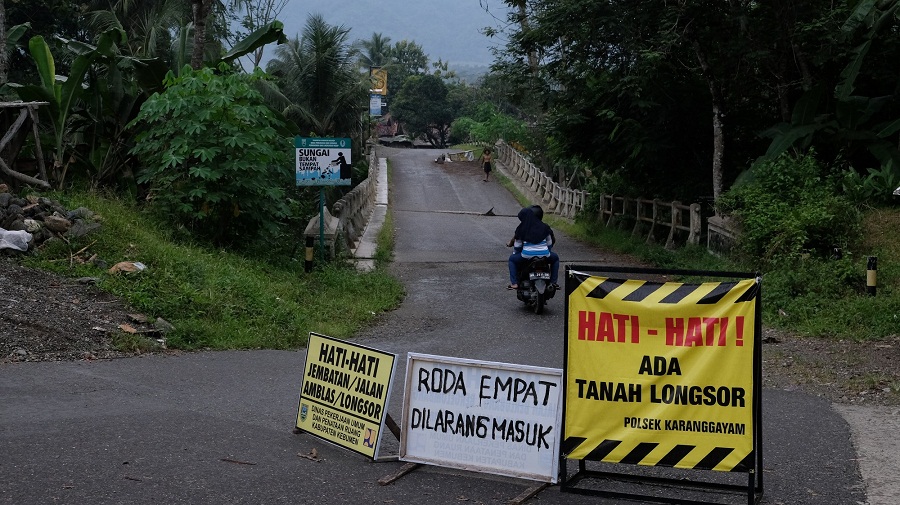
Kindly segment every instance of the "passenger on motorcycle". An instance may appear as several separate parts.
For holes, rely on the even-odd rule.
[[[551,265],[551,277],[550,282],[555,288],[559,289],[558,283],[559,257],[551,249],[555,242],[555,237],[551,228],[542,222],[543,210],[538,204],[521,209],[518,215],[520,223],[516,229],[513,238],[507,243],[507,247],[513,247],[514,251],[509,257],[508,263],[510,282],[507,289],[513,290],[518,289],[518,277],[517,273],[520,266],[532,258],[541,257],[549,257]]]

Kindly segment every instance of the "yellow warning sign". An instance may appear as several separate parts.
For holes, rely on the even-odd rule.
[[[753,467],[754,399],[754,341],[759,284],[755,279],[694,284],[605,278],[572,272],[579,283],[570,293],[568,303],[564,440],[562,450],[569,458],[645,465],[744,472]]]
[[[373,458],[377,453],[386,413],[386,409],[394,367],[395,355],[311,332],[309,341],[296,427],[341,446]]]

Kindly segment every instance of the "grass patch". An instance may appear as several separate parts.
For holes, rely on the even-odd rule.
[[[123,332],[117,332],[112,335],[111,344],[116,350],[132,353],[139,353],[151,352],[160,350],[164,347],[155,340],[145,336]]]
[[[858,340],[878,340],[900,333],[900,243],[895,238],[900,235],[900,209],[880,209],[867,212],[863,222],[866,238],[856,251],[845,251],[841,259],[819,259],[806,257],[774,264],[769,270],[762,272],[763,323],[809,336]],[[753,267],[711,254],[703,247],[689,246],[670,251],[631,237],[629,232],[608,227],[587,218],[573,223],[557,218],[549,218],[548,224],[572,236],[615,252],[631,255],[648,265],[669,269],[755,272]],[[866,267],[868,254],[878,256],[877,295],[873,297],[866,294]]]
[[[388,205],[383,225],[379,232],[377,239],[377,244],[375,254],[375,262],[377,267],[384,267],[391,261],[395,243],[394,238],[394,230],[392,209]],[[392,178],[392,168],[389,159],[388,161],[387,174],[389,183],[387,187],[391,188],[390,181]]]
[[[563,231],[568,235],[611,251],[632,256],[644,263],[657,268],[718,271],[734,270],[736,266],[724,259],[709,253],[704,247],[691,245],[682,246],[672,250],[667,250],[660,244],[648,244],[645,240],[632,237],[630,232],[607,226],[590,219],[579,219],[574,222],[555,217],[547,221],[552,226]]]
[[[177,328],[168,337],[168,347],[187,349],[292,349],[305,346],[309,332],[313,331],[340,338],[350,337],[379,313],[397,307],[403,294],[402,286],[382,269],[362,274],[348,265],[337,263],[319,264],[310,274],[304,273],[304,263],[301,258],[250,257],[197,244],[176,242],[170,229],[132,204],[116,198],[86,193],[50,194],[68,208],[86,207],[102,216],[102,229],[80,240],[67,243],[58,241],[25,258],[27,265],[74,277],[96,277],[100,288],[120,297],[150,317],[163,317]],[[145,271],[129,274],[109,274],[106,269],[119,261],[136,261],[146,265]],[[77,257],[72,254],[85,248]]]

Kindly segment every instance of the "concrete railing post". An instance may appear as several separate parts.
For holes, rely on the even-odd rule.
[[[676,231],[681,223],[681,203],[677,201],[673,201],[670,205],[670,230],[666,241],[665,248],[670,250],[675,248],[675,239]]]
[[[695,245],[699,245],[700,235],[701,237],[702,226],[701,205],[698,203],[694,203],[690,205],[690,230],[688,240],[689,243]]]

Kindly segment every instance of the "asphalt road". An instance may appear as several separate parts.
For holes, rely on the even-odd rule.
[[[301,351],[200,352],[178,356],[152,356],[97,362],[0,364],[0,504],[154,504],[393,503],[414,504],[505,503],[529,489],[530,482],[429,466],[421,467],[388,486],[378,486],[377,480],[400,469],[402,461],[374,462],[310,436],[293,434],[305,352]],[[438,151],[379,149],[391,162],[391,205],[396,231],[396,252],[392,270],[403,282],[409,294],[403,304],[357,338],[361,343],[398,354],[399,362],[389,412],[400,418],[404,354],[414,352],[561,368],[563,358],[563,300],[557,296],[540,317],[525,311],[506,286],[506,243],[515,227],[518,204],[504,188],[459,165],[431,163]],[[865,504],[865,492],[848,424],[826,401],[796,392],[767,390],[763,391],[764,504]],[[628,265],[626,258],[601,252],[560,235],[557,250],[565,264]],[[555,485],[541,492],[528,503],[606,504],[634,502],[563,493]],[[397,454],[397,441],[386,438],[381,456]],[[680,489],[671,489],[670,498],[681,499]],[[492,207],[495,216],[482,215]]]

